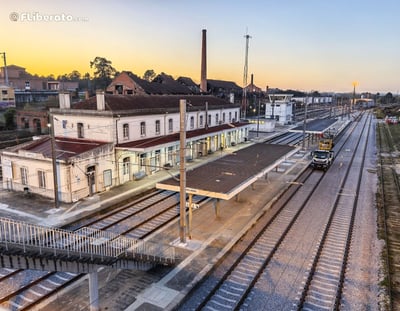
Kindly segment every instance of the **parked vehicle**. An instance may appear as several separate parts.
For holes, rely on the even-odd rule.
[[[318,150],[315,150],[311,152],[312,160],[310,166],[315,169],[322,169],[326,171],[332,164],[334,160],[333,142],[333,138],[331,137],[329,138],[321,138],[319,142]]]

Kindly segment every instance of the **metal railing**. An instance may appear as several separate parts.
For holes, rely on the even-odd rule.
[[[79,259],[88,258],[92,260],[97,259],[114,262],[121,258],[129,260],[139,260],[153,262],[166,262],[173,263],[175,259],[175,249],[169,246],[125,237],[111,232],[103,231],[85,227],[73,232],[61,229],[37,225],[14,220],[6,218],[0,218],[0,244],[8,251],[15,249],[22,249],[24,253],[29,253],[36,252],[40,255],[47,255],[74,257],[79,256]]]

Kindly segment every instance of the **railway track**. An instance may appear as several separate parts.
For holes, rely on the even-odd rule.
[[[91,221],[85,219],[84,226],[86,228],[111,232],[115,234],[123,235],[130,238],[143,239],[147,237],[170,222],[179,217],[179,194],[169,191],[156,191],[142,198],[135,200],[107,213],[95,216]],[[8,289],[0,292],[4,294],[0,299],[0,309],[11,310],[28,310],[57,292],[58,292],[72,283],[80,280],[85,275],[62,272],[52,272],[32,270],[3,270],[3,277],[0,277],[0,289]],[[193,196],[193,203],[201,205],[205,203],[208,199],[204,197],[197,196]],[[68,229],[80,230],[83,226],[83,222],[70,225]]]
[[[386,277],[384,283],[387,289],[387,304],[388,310],[400,310],[400,242],[398,234],[400,231],[400,184],[399,177],[396,171],[398,157],[397,152],[390,130],[390,126],[384,123],[378,123],[378,133],[377,137],[379,148],[379,169],[380,187],[379,191],[380,197],[380,230],[382,236],[385,241],[385,247],[384,258],[386,270],[385,273]]]
[[[179,197],[174,193],[166,191],[159,191],[150,194],[131,203],[128,203],[104,214],[95,216],[95,218],[90,220],[87,219],[78,223],[71,225],[69,229],[79,230],[79,228],[83,226],[99,230],[103,230],[136,238],[143,239],[177,217],[179,212],[177,205],[179,201]],[[14,310],[27,310],[59,291],[67,285],[80,279],[82,275],[59,273],[48,273],[40,276],[29,270],[17,270],[12,273],[23,275],[20,279],[31,280],[28,282],[13,283],[9,288],[19,287],[19,289],[14,291],[10,290],[10,294],[1,302],[0,307],[11,308]],[[280,142],[286,144],[290,141],[298,140],[299,133]],[[207,199],[200,197],[193,197],[194,203],[201,204]],[[58,286],[49,286],[48,283]],[[64,284],[59,280],[65,280]],[[37,289],[42,287],[42,291]],[[2,282],[0,278],[0,287]],[[297,188],[293,185],[293,189]]]
[[[321,266],[322,261],[314,258],[323,259],[325,253],[321,251],[310,256],[311,251],[320,244],[315,238],[318,232],[330,233],[335,232],[341,236],[342,232],[327,230],[328,217],[323,211],[331,210],[332,218],[330,222],[336,230],[340,229],[341,217],[351,218],[354,213],[350,212],[342,215],[336,214],[339,221],[335,218],[333,210],[338,211],[344,203],[342,200],[354,199],[356,195],[345,193],[342,188],[335,196],[336,208],[332,208],[331,202],[325,202],[325,206],[312,205],[316,196],[330,186],[339,189],[346,183],[354,183],[354,174],[345,174],[351,171],[352,166],[349,160],[349,165],[343,170],[341,183],[335,186],[326,178],[327,174],[320,171],[313,172],[307,169],[289,189],[286,193],[277,200],[268,212],[258,219],[256,225],[251,228],[229,252],[205,280],[192,291],[181,305],[178,310],[251,310],[265,304],[270,310],[291,309],[297,298],[299,310],[308,301]],[[282,302],[282,293],[277,293],[277,284],[285,273],[283,266],[295,266],[293,258],[297,245],[293,246],[293,251],[283,251],[296,237],[301,241],[302,234],[311,236],[307,254],[303,255],[316,263],[309,278],[313,283],[305,288],[303,298],[296,297],[297,289],[294,293],[292,288],[292,300]],[[332,242],[333,247],[337,252],[347,253],[346,246],[335,243],[327,234],[323,242]],[[296,272],[290,272],[297,281],[308,269],[304,267],[306,260],[301,258],[303,266],[298,268]],[[326,218],[317,224],[309,220],[317,213]],[[336,149],[341,150],[349,139],[349,137],[336,144]],[[351,231],[348,226],[345,236],[351,241]],[[335,262],[341,267],[346,265],[345,259]],[[340,292],[342,281],[339,281],[335,293]],[[368,123],[364,117],[364,127]],[[341,163],[336,165],[341,171]],[[356,125],[350,130],[355,131]],[[338,274],[344,276],[343,271]],[[270,289],[271,295],[267,297]],[[358,133],[362,132],[358,127]],[[354,141],[348,143],[354,145]],[[309,226],[305,225],[306,220]]]
[[[371,126],[371,116],[368,121],[363,125],[367,132],[366,141],[358,140],[355,150],[361,148],[362,160],[358,167],[352,164],[355,160],[356,151],[351,159],[344,178],[340,186],[340,190],[333,207],[326,227],[320,239],[315,258],[310,266],[310,270],[297,306],[297,310],[318,310],[322,309],[337,310],[340,308],[343,286],[352,236],[354,220],[356,212],[358,200],[358,195],[363,175],[365,154],[368,141],[368,133]]]

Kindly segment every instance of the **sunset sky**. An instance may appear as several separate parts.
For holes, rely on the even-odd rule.
[[[335,0],[331,1],[315,0],[273,0],[245,1],[223,0],[134,0],[130,1],[24,0],[0,0],[0,27],[1,31],[0,52],[6,52],[8,65],[15,64],[26,68],[29,73],[43,75],[59,75],[77,70],[82,74],[88,72],[92,74],[90,63],[96,56],[106,57],[118,71],[129,70],[140,76],[149,68],[158,73],[164,72],[175,77],[188,76],[198,83],[200,79],[201,39],[202,29],[207,29],[207,78],[233,81],[242,87],[245,58],[245,33],[251,36],[248,53],[248,83],[253,72],[255,84],[265,90],[265,87],[311,91],[352,92],[352,82],[357,81],[357,92],[399,93],[400,87],[400,25],[398,19],[400,8],[400,0]]]

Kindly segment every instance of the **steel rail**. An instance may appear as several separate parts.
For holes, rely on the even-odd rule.
[[[350,173],[354,159],[355,159],[357,152],[354,152],[350,160],[350,164],[348,165],[343,179],[340,184],[340,190],[331,209],[328,221],[323,231],[317,250],[316,254],[312,262],[310,271],[309,271],[308,276],[302,290],[297,306],[297,310],[302,310],[307,302],[307,298],[311,288],[311,284],[317,271],[317,267],[322,257],[323,252],[330,251],[325,249],[327,240],[332,228],[332,224],[338,208],[343,189]],[[347,265],[347,259],[350,246],[355,214],[357,206],[358,195],[356,191],[348,226],[346,227],[347,233],[346,231],[345,245],[343,255],[340,266],[340,272],[337,283],[335,297],[331,297],[334,303],[330,308],[333,310],[338,310],[339,306],[345,273],[345,269]],[[361,182],[363,165],[360,165],[359,174],[357,184],[357,190],[359,189]],[[361,137],[359,137],[354,150],[357,150],[360,145]],[[364,146],[363,154],[365,158],[366,147]],[[365,129],[367,123],[366,121],[363,126]],[[369,120],[371,120],[371,116],[369,116]],[[368,128],[369,131],[370,126]]]

